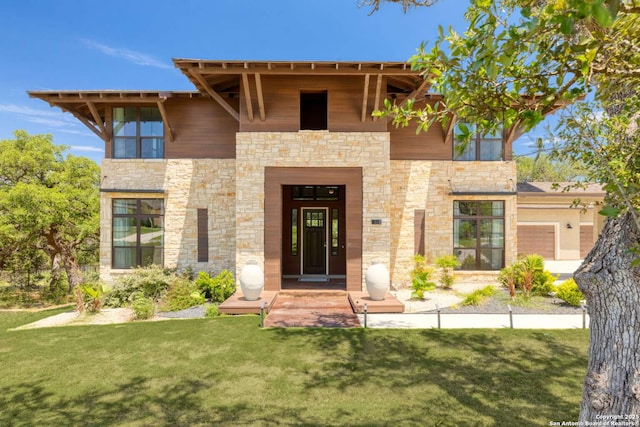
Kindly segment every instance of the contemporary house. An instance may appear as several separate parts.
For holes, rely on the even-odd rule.
[[[583,259],[593,246],[603,227],[605,217],[598,214],[599,206],[604,200],[605,193],[601,186],[596,184],[586,184],[581,188],[571,188],[569,192],[564,190],[570,183],[558,183],[557,187],[550,182],[517,183],[518,198],[518,253],[522,255],[536,253],[549,260],[576,260]],[[576,206],[572,206],[576,200],[580,202]]]
[[[238,273],[249,259],[256,259],[265,272],[265,290],[278,291],[286,279],[312,280],[321,287],[326,279],[342,279],[346,290],[362,290],[365,271],[375,260],[387,265],[396,286],[408,283],[414,253],[422,253],[432,260],[441,255],[455,254],[462,263],[461,274],[477,275],[498,270],[516,259],[518,234],[516,168],[512,158],[512,143],[519,133],[519,129],[504,129],[501,135],[477,136],[461,154],[456,148],[452,122],[446,129],[437,124],[417,135],[414,127],[396,129],[388,120],[371,116],[387,99],[400,104],[414,98],[418,104],[438,100],[422,77],[404,62],[289,62],[174,59],[175,66],[195,85],[195,91],[36,91],[28,94],[74,115],[105,142],[101,189],[101,275],[106,281],[138,265],[158,264],[216,272],[227,268]]]

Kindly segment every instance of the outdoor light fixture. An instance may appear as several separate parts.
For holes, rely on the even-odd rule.
[[[567,223],[566,226],[567,229],[571,229],[573,228],[571,224],[569,223]]]

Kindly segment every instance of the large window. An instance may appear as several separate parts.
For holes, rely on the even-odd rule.
[[[457,257],[463,270],[498,270],[504,267],[504,201],[454,201],[454,253]]]
[[[117,107],[113,109],[113,158],[164,158],[164,124],[160,113],[158,107]]]
[[[481,134],[476,131],[476,126],[468,123],[463,123],[463,125],[470,129],[473,135],[469,141],[459,139],[454,137],[454,160],[461,161],[473,161],[477,160],[486,161],[498,161],[503,160],[503,141],[502,128],[491,134]]]
[[[154,264],[163,265],[164,219],[164,199],[113,199],[112,204],[113,211],[112,234],[112,267],[119,269],[125,269]]]

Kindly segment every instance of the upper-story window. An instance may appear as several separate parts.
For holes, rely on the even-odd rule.
[[[308,92],[304,91],[300,93],[300,130],[328,130],[328,95],[327,91],[316,91]]]
[[[477,160],[484,161],[500,161],[504,159],[503,140],[503,133],[501,128],[493,133],[483,134],[476,132],[476,125],[466,123],[464,124],[471,132],[472,136],[469,141],[457,139],[454,135],[454,160],[461,161],[473,161]]]
[[[164,158],[164,124],[158,107],[117,107],[113,109],[113,158]]]

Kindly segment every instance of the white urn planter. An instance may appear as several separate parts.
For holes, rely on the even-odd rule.
[[[388,271],[384,264],[375,262],[367,269],[365,276],[365,284],[370,298],[375,301],[379,301],[383,300],[389,288],[390,280]]]
[[[242,269],[239,278],[240,285],[243,295],[247,300],[254,301],[259,299],[264,286],[264,275],[262,270],[256,260],[248,260],[246,264]]]

